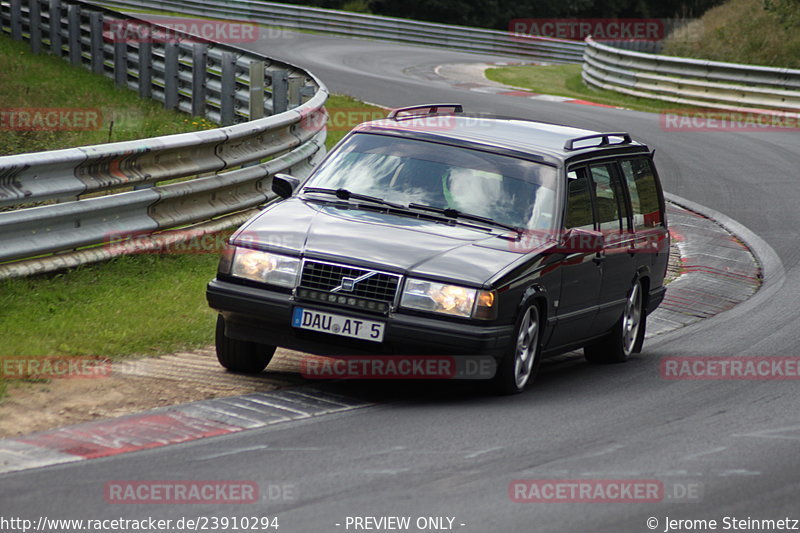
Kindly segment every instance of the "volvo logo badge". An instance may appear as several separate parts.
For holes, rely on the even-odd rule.
[[[331,290],[331,292],[337,292],[341,291],[352,292],[355,288],[356,284],[369,278],[379,273],[372,271],[364,274],[356,278],[348,277],[343,277],[339,286]]]

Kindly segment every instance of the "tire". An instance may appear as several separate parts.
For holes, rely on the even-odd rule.
[[[240,373],[253,374],[259,373],[265,369],[272,358],[277,347],[230,338],[225,335],[225,323],[223,318],[220,314],[217,319],[215,340],[217,357],[220,364],[229,371]]]
[[[501,360],[491,386],[496,393],[507,395],[521,393],[527,384],[533,381],[538,371],[540,360],[541,319],[539,309],[536,303],[531,300],[524,305],[518,316],[515,327],[514,344],[509,353]]]
[[[646,326],[646,314],[644,308],[644,300],[642,282],[637,280],[627,295],[625,308],[621,317],[609,333],[604,337],[592,344],[584,347],[584,355],[587,361],[594,363],[619,363],[627,361],[633,353],[640,351],[643,342]]]

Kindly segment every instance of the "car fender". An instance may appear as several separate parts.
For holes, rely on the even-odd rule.
[[[555,316],[555,313],[550,308],[552,303],[547,290],[544,286],[538,283],[534,282],[523,292],[518,303],[514,316],[515,322],[521,311],[528,300],[535,299],[541,301],[540,310],[540,315],[541,323],[545,328],[540,337],[540,341],[543,346],[546,345],[547,337],[551,330],[549,322],[551,316]]]

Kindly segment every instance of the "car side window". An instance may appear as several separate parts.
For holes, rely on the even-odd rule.
[[[564,225],[565,229],[577,228],[594,230],[594,219],[591,201],[590,188],[590,182],[585,171],[581,169],[568,172],[567,177],[567,198],[565,214],[565,221]]]
[[[633,224],[634,230],[638,230],[662,226],[663,220],[659,198],[659,193],[651,162],[643,157],[630,160],[621,161],[620,166],[627,185],[631,200]]]
[[[627,207],[622,187],[616,172],[614,172],[614,163],[590,166],[591,177],[594,185],[594,193],[600,230],[613,231],[621,231],[627,228]]]

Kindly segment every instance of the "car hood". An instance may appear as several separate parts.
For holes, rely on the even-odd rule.
[[[232,239],[235,245],[247,244],[277,252],[302,253],[304,257],[313,258],[405,273],[413,273],[445,280],[483,285],[531,250],[520,250],[514,241],[503,236],[503,230],[491,231],[412,217],[350,207],[346,204],[315,202],[292,198],[268,207],[239,230]]]

